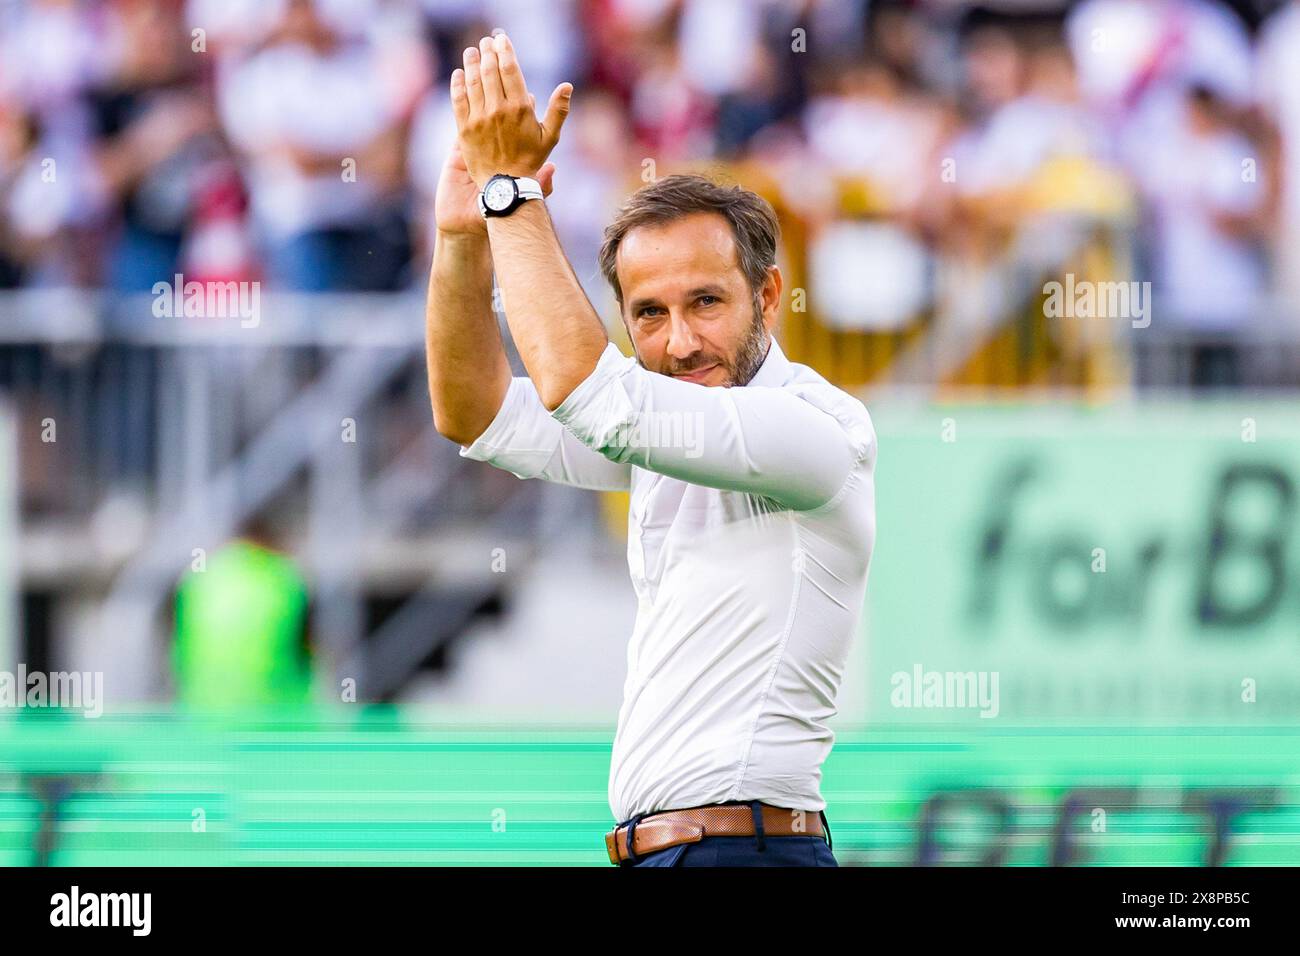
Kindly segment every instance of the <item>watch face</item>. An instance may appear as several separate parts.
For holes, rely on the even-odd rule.
[[[484,201],[487,207],[494,211],[503,211],[509,208],[515,197],[515,187],[513,181],[508,178],[499,178],[489,181],[484,190]]]

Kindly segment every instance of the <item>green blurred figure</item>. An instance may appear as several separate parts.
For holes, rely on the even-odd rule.
[[[180,703],[191,708],[228,710],[247,707],[299,705],[310,701],[312,678],[307,632],[309,599],[307,583],[292,559],[274,546],[268,528],[259,522],[252,525],[247,533],[209,556],[203,569],[192,568],[180,582],[175,601],[175,637],[173,659]]]

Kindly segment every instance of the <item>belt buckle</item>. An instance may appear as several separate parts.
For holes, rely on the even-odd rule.
[[[638,860],[651,853],[684,843],[701,841],[707,833],[703,824],[680,821],[675,824],[667,824],[679,831],[677,835],[667,840],[661,845],[637,854],[633,845],[633,841],[640,825],[652,817],[660,817],[673,811],[658,811],[641,815],[625,825],[616,825],[614,830],[607,832],[605,838],[607,850],[611,863],[618,865],[631,860]],[[627,845],[628,854],[625,859],[619,856],[624,841]],[[625,841],[619,838],[622,830],[628,831],[628,837]],[[662,826],[652,828],[662,830]]]

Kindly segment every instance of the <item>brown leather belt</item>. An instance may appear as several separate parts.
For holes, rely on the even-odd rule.
[[[739,836],[756,835],[752,808],[749,803],[714,805],[649,814],[637,821],[634,830],[634,850],[637,857],[684,843],[701,841],[705,836]],[[761,803],[761,817],[765,836],[815,836],[825,838],[820,814],[816,811],[792,810]],[[628,832],[634,828],[628,823],[608,832],[605,839],[611,863],[617,865],[631,858],[628,849]]]

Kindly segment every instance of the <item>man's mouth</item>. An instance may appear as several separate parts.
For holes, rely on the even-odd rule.
[[[698,383],[704,379],[709,374],[718,367],[718,362],[713,364],[687,373],[674,373],[674,376],[684,380]]]

